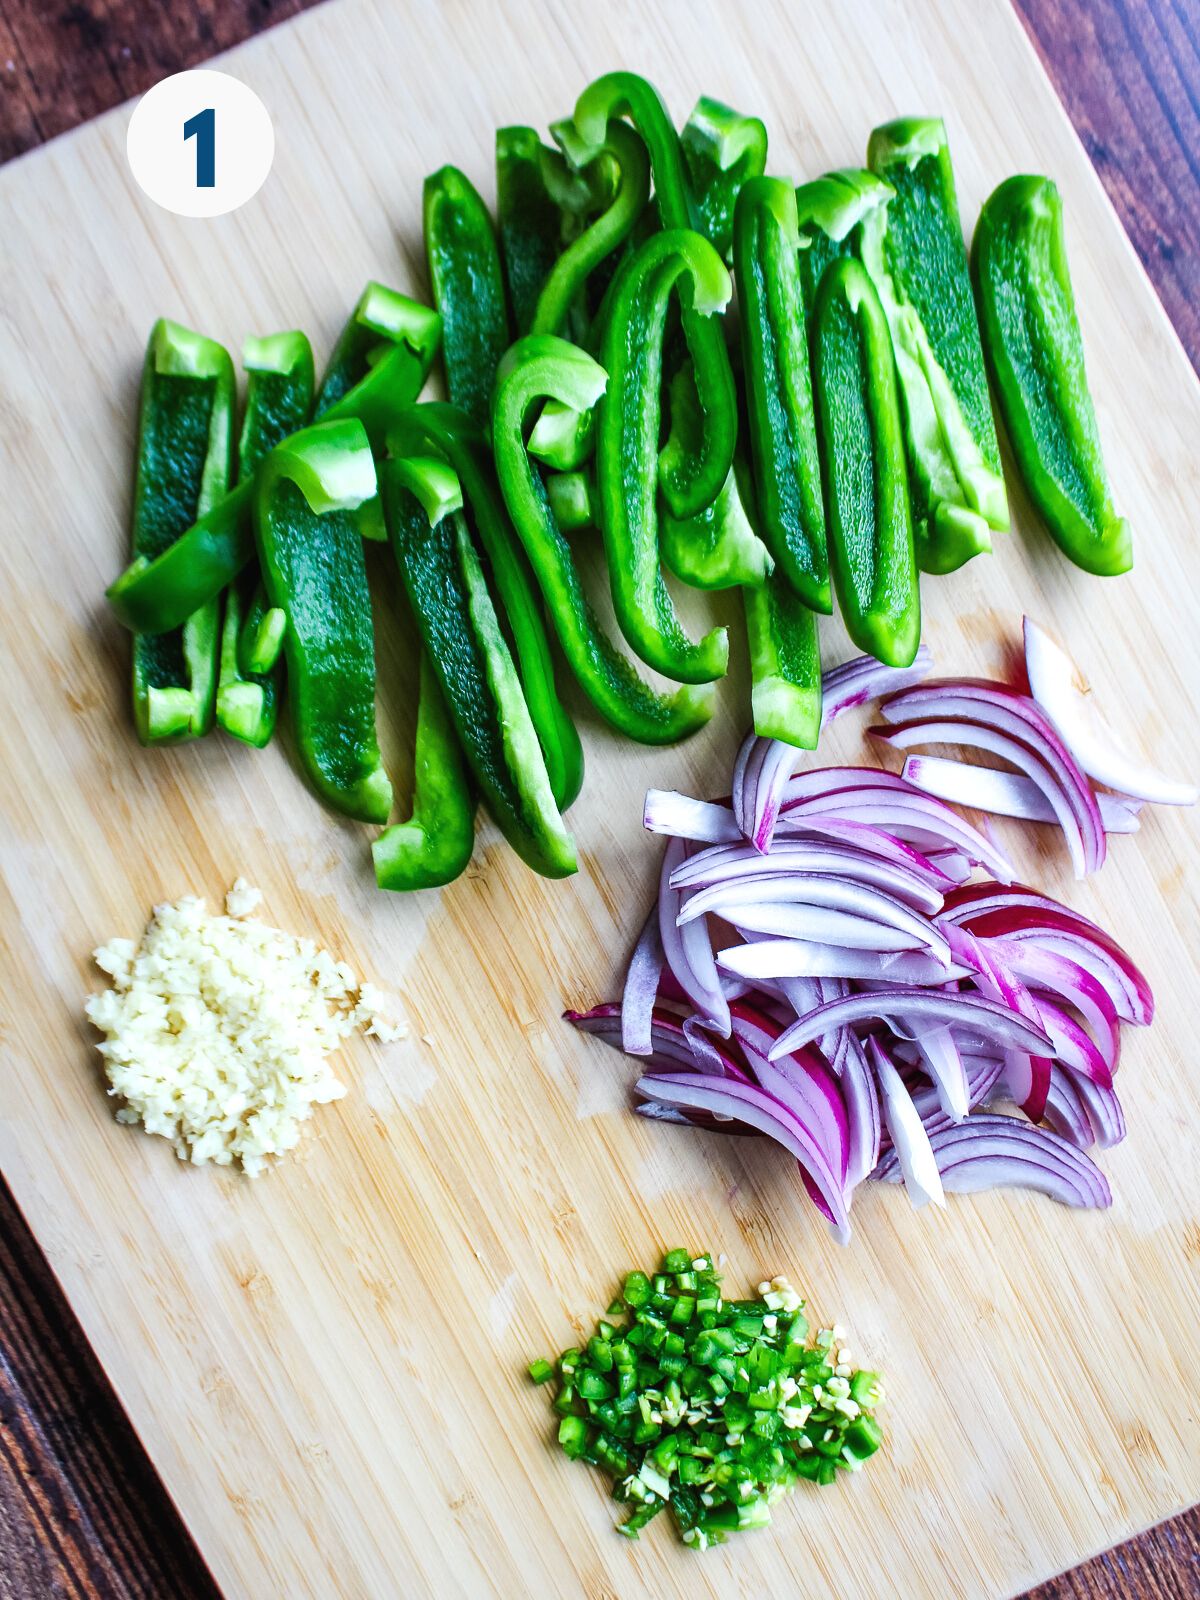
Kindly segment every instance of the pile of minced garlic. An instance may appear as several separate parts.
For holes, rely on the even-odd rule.
[[[327,1062],[344,1038],[360,1029],[386,1043],[405,1036],[407,1026],[387,1019],[387,998],[311,940],[290,935],[251,917],[263,896],[239,877],[226,897],[225,915],[210,915],[203,900],[192,897],[157,906],[140,942],[116,938],[95,951],[96,963],[113,981],[113,987],[88,999],[86,1016],[106,1037],[99,1046],[112,1096],[121,1098],[117,1119],[170,1139],[179,1157],[195,1164],[240,1162],[246,1174],[258,1175],[271,1158],[293,1149],[314,1106],[342,1097],[347,1091]]]

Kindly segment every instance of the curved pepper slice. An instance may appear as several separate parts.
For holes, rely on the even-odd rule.
[[[135,569],[142,570],[160,558],[195,520],[226,495],[232,466],[235,377],[231,359],[222,345],[161,318],[152,330],[146,354],[141,393],[132,543]],[[133,638],[133,709],[138,738],[144,744],[181,741],[207,733],[212,722],[218,672],[219,582],[209,594],[193,597],[169,621]]]
[[[317,793],[336,811],[367,822],[385,823],[392,804],[392,788],[381,763],[375,727],[375,667],[372,616],[362,540],[351,513],[378,490],[368,434],[360,421],[318,422],[274,448],[255,479],[255,532],[268,598],[287,615],[284,642],[296,745],[304,770]]]
[[[549,643],[534,584],[499,495],[491,456],[483,434],[461,410],[441,402],[401,407],[389,436],[391,454],[400,458],[440,453],[458,477],[470,520],[489,562],[503,612],[513,639],[524,697],[540,743],[558,807],[564,811],[578,795],[583,779],[583,754],[578,732],[561,702],[556,689]]]
[[[547,396],[576,411],[590,411],[605,389],[607,375],[587,353],[555,337],[533,335],[515,344],[500,365],[493,417],[493,438],[498,476],[510,516],[534,568],[548,612],[568,663],[593,704],[611,724],[642,743],[663,744],[685,737],[708,720],[712,707],[711,690],[686,687],[669,696],[659,694],[646,684],[605,635],[585,595],[572,552],[561,531],[541,474],[531,460],[523,437],[526,420],[534,406]]]
[[[839,605],[849,635],[859,647],[893,668],[910,665],[916,655],[921,631],[919,580],[914,550],[903,434],[891,340],[885,313],[869,276],[858,261],[842,258],[826,271],[818,294],[813,333],[814,376],[829,513],[829,548]]]
[[[792,186],[782,180],[763,177],[748,180],[737,198],[734,226],[734,268],[737,283],[757,502],[764,537],[778,569],[808,606],[824,613],[832,610],[825,539],[825,522],[810,375],[805,309],[802,297],[796,200]]]
[[[426,306],[370,283],[340,338],[320,391],[330,392],[350,376],[353,384],[327,405],[321,420],[361,419],[376,452],[382,450],[386,428],[397,407],[416,398],[428,375],[440,335],[440,318]],[[210,508],[153,561],[137,558],[105,592],[119,620],[134,632],[162,632],[175,627],[234,580],[255,552],[250,523],[254,490],[253,480],[247,478]],[[360,533],[374,532],[369,524],[363,528],[360,510]]]
[[[546,181],[545,161],[551,154],[533,127],[513,126],[497,130],[495,144],[498,234],[504,277],[515,330],[518,337],[529,331],[541,292],[562,250],[562,211]]]
[[[617,188],[609,206],[574,239],[557,259],[541,291],[530,331],[535,334],[560,334],[564,331],[572,307],[578,302],[594,270],[630,236],[649,198],[650,166],[645,144],[634,129],[614,118],[608,126],[601,154],[611,157],[617,169]]]
[[[238,448],[238,481],[250,479],[274,446],[304,425],[312,403],[315,377],[312,349],[304,333],[294,331],[261,338],[248,337],[243,346],[243,364],[247,372],[246,404]],[[260,749],[271,739],[277,718],[280,685],[277,672],[243,671],[240,661],[241,636],[248,616],[266,614],[265,592],[257,562],[251,562],[227,589],[222,627],[216,721],[229,735]]]
[[[1101,449],[1066,255],[1061,196],[1052,180],[1037,176],[1015,176],[1002,183],[985,203],[973,238],[972,263],[978,290],[985,349],[1012,449],[1025,484],[1058,546],[1076,565],[1096,575],[1118,575],[1133,565],[1129,524],[1116,514]]]
[[[799,186],[796,191],[800,275],[803,301],[810,324],[821,279],[825,271],[834,260],[853,254],[859,227],[870,213],[888,205],[894,195],[891,185],[866,169],[841,169]]]
[[[386,461],[381,468],[381,489],[389,535],[425,648],[469,766],[490,813],[509,843],[533,869],[549,877],[563,877],[578,869],[574,846],[555,804],[544,757],[463,516],[456,511],[432,524],[426,509],[406,485],[403,461]]]
[[[617,620],[629,644],[644,661],[667,676],[688,683],[704,683],[724,674],[728,657],[727,630],[717,627],[696,643],[684,633],[664,580],[659,559],[657,492],[664,332],[670,294],[677,290],[694,327],[727,305],[732,289],[728,273],[714,248],[699,234],[686,230],[670,230],[651,236],[625,264],[613,286],[600,360],[608,375],[608,387],[598,409],[596,448],[598,500]]]
[[[940,119],[902,119],[874,129],[868,145],[868,166],[896,190],[888,207],[875,209],[863,221],[859,250],[883,304],[891,330],[904,407],[918,557],[923,570],[941,573],[955,570],[974,555],[991,550],[990,530],[1008,528],[1007,503],[945,127]]]
[[[743,593],[752,680],[752,713],[755,733],[809,750],[817,747],[821,723],[822,690],[817,618],[780,576],[771,575],[757,588],[744,588]]]
[[[702,510],[717,497],[732,465],[737,429],[736,396],[730,362],[721,327],[711,315],[685,303],[682,318],[685,337],[694,363],[699,397],[704,416],[703,443],[698,453],[683,453],[669,441],[658,462],[662,491],[674,515],[685,518]],[[693,229],[699,221],[689,192],[679,137],[658,91],[646,80],[630,72],[614,72],[598,79],[582,93],[575,108],[574,124],[582,144],[598,151],[603,145],[610,119],[628,115],[645,143],[649,154],[655,199],[664,230]]]
[[[483,429],[488,426],[495,370],[510,340],[503,276],[495,230],[486,204],[464,173],[449,165],[425,179],[423,208],[426,251],[434,301],[443,321],[442,350],[449,399]]]
[[[728,262],[732,257],[734,208],[741,186],[751,178],[762,176],[766,168],[768,142],[766,126],[759,118],[740,114],[717,100],[702,95],[682,131],[681,143],[694,201],[697,227]]]

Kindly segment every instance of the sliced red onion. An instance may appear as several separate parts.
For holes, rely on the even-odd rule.
[[[847,1157],[846,1186],[850,1191],[866,1178],[878,1163],[882,1136],[880,1103],[876,1081],[861,1045],[847,1029],[844,1035],[848,1043],[840,1079],[847,1117]]]
[[[896,983],[939,986],[949,979],[967,975],[967,967],[944,966],[935,957],[918,952],[896,952],[886,953],[819,944],[805,940],[764,938],[753,943],[726,948],[717,953],[718,966],[759,984],[763,979],[834,977],[853,979],[878,979]]]
[[[913,908],[932,915],[942,908],[943,894],[926,876],[903,861],[890,861],[856,847],[817,840],[788,838],[776,840],[768,856],[760,854],[748,845],[714,846],[696,853],[672,874],[672,888],[700,888],[768,874],[813,872],[844,877],[885,890]]]
[[[1015,874],[1009,862],[973,827],[938,800],[915,790],[875,790],[866,799],[858,799],[848,791],[810,797],[783,811],[781,825],[809,824],[816,818],[864,823],[896,836],[923,850],[949,848],[959,852],[1003,882],[1011,882]]]
[[[649,1099],[677,1107],[728,1115],[768,1135],[790,1152],[805,1171],[811,1175],[833,1219],[839,1239],[848,1243],[850,1234],[845,1195],[841,1183],[809,1127],[758,1086],[733,1081],[721,1082],[698,1074],[646,1075],[637,1083],[637,1092]]]
[[[699,1011],[711,1020],[724,1036],[728,1037],[730,1024],[728,1003],[722,990],[708,931],[703,921],[679,926],[682,895],[670,885],[671,873],[688,855],[688,844],[682,839],[672,838],[667,845],[660,874],[659,911],[659,928],[666,963],[678,983]]]
[[[1078,1075],[1072,1075],[1073,1085],[1086,1111],[1098,1144],[1102,1148],[1110,1148],[1123,1140],[1126,1135],[1126,1125],[1122,1106],[1114,1089],[1104,1087]]]
[[[968,1114],[970,1103],[967,1078],[963,1063],[950,1028],[944,1024],[921,1032],[916,1040],[926,1071],[935,1085],[942,1110],[952,1120],[960,1120]]]
[[[913,1205],[917,1208],[928,1202],[944,1207],[943,1185],[931,1143],[909,1093],[894,1065],[874,1036],[867,1040],[867,1049],[882,1095],[882,1109],[892,1144],[892,1153],[882,1165],[894,1160],[897,1170],[901,1174]]]
[[[952,993],[912,987],[897,987],[889,991],[853,995],[819,1006],[785,1031],[773,1049],[772,1055],[795,1049],[832,1029],[856,1023],[887,1022],[895,1032],[944,1024],[961,1030],[964,1035],[977,1037],[998,1048],[1037,1051],[1049,1049],[1050,1041],[1042,1029],[995,1001],[973,993]]]
[[[1045,1122],[1057,1133],[1080,1149],[1088,1149],[1096,1144],[1096,1135],[1084,1103],[1076,1088],[1074,1076],[1057,1063],[1052,1066],[1045,1110]]]
[[[1052,990],[1080,1013],[1090,1030],[1106,1067],[1109,1084],[1119,1062],[1120,1043],[1117,1011],[1104,987],[1079,963],[1032,940],[1004,942],[1003,957],[1011,971],[1039,990]]]
[[[750,1127],[738,1120],[701,1111],[687,1111],[652,1100],[640,1100],[633,1108],[635,1114],[649,1120],[696,1128],[709,1132],[742,1137],[760,1137],[760,1129]]]
[[[729,805],[698,800],[674,791],[651,789],[646,794],[643,816],[643,827],[649,832],[706,843],[729,843],[741,841],[741,834]]]
[[[1038,785],[1059,818],[1079,877],[1102,866],[1105,856],[1105,836],[1093,790],[1050,722],[1033,700],[1002,685],[981,680],[963,679],[932,682],[893,696],[880,707],[889,729],[870,730],[896,748],[905,749],[916,743],[945,743],[974,746],[1009,761]]]
[[[868,656],[860,656],[827,671],[822,675],[822,731],[843,712],[922,681],[933,668],[932,656],[927,647],[921,643],[912,664],[906,668],[889,667]]]
[[[779,740],[757,737],[751,734],[742,746],[734,776],[734,814],[741,832],[755,850],[764,853],[770,849],[784,789],[800,754],[796,747]]]
[[[830,1164],[844,1186],[847,1171],[848,1133],[846,1109],[836,1078],[814,1049],[809,1048],[772,1062],[767,1053],[781,1030],[750,1007],[738,1003],[733,1009],[732,1030],[759,1085],[788,1108],[818,1136]]]
[[[1115,733],[1098,712],[1073,660],[1027,617],[1024,621],[1024,651],[1026,670],[1033,698],[1054,724],[1078,765],[1090,777],[1125,795],[1160,805],[1193,806],[1200,798],[1198,787],[1169,777],[1120,749]]]
[[[631,956],[623,992],[621,1013],[622,1047],[629,1055],[649,1055],[652,1049],[651,1036],[652,1015],[658,992],[665,960],[659,927],[658,907],[656,903],[644,924]]]
[[[682,1068],[689,1071],[700,1070],[701,1065],[685,1030],[685,1020],[657,1005],[653,1013],[651,1034],[652,1050],[649,1058],[639,1058],[644,1062],[648,1059],[658,1070],[673,1071]],[[580,1030],[594,1035],[618,1051],[623,1051],[620,1004],[604,1003],[584,1013],[569,1011],[563,1013],[564,1019]],[[748,1081],[744,1066],[718,1041],[709,1040],[710,1050],[718,1056],[724,1076]]]
[[[829,908],[803,904],[742,902],[722,907],[721,917],[740,932],[757,933],[876,951],[906,951],[918,948],[921,942],[911,933],[887,926],[875,920]]]
[[[924,792],[953,803],[988,813],[1042,823],[1058,823],[1058,817],[1039,787],[1028,776],[928,755],[910,755],[905,760],[902,777]],[[1130,833],[1138,831],[1138,802],[1102,792],[1095,795],[1105,833]]]
[[[1071,1207],[1105,1208],[1111,1205],[1111,1190],[1102,1172],[1086,1155],[1057,1134],[1014,1117],[978,1113],[935,1134],[930,1142],[945,1192],[963,1194],[1008,1187],[1032,1189]],[[898,1182],[905,1174],[898,1149],[882,1161],[874,1176],[882,1182]]]
[[[957,960],[975,967],[975,981],[981,992],[1037,1026],[1044,1026],[1040,1007],[993,943],[983,943],[967,930],[949,926],[947,932],[952,952]],[[1050,1080],[1051,1064],[1048,1056],[1016,1049],[1006,1051],[1004,1057],[1004,1077],[1010,1093],[1032,1121],[1041,1121]]]
[[[928,859],[956,885],[961,885],[973,875],[974,863],[960,851],[951,849],[934,851]]]
[[[1112,1088],[1112,1076],[1107,1064],[1093,1039],[1076,1019],[1044,995],[1037,995],[1035,999],[1043,1028],[1051,1039],[1054,1057],[1078,1076],[1084,1077],[1104,1088]]]

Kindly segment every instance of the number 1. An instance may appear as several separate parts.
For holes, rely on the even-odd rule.
[[[183,137],[185,141],[196,136],[196,188],[212,188],[216,187],[215,168],[215,109],[208,108],[199,112],[186,121],[183,126]]]

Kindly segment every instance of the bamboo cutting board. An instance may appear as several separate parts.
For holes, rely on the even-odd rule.
[[[304,325],[322,353],[369,275],[419,292],[421,177],[451,160],[490,191],[493,128],[563,115],[586,80],[618,64],[652,75],[681,119],[702,90],[765,116],[775,170],[801,177],[860,160],[871,125],[903,111],[941,111],[949,120],[964,216],[1011,170],[1049,171],[1064,189],[1077,294],[1117,498],[1137,529],[1137,572],[1114,582],[1086,579],[1056,556],[1014,486],[1015,529],[992,557],[926,586],[927,637],[944,672],[1002,671],[1025,608],[1059,631],[1135,744],[1173,770],[1198,772],[1200,389],[1006,0],[714,5],[705,0],[385,5],[339,0],[236,52],[228,67],[260,92],[276,122],[278,154],[267,188],[239,214],[207,223],[169,217],[136,192],[124,162],[125,109],[0,174],[4,227],[3,540],[3,1010],[0,1163],[160,1472],[230,1600],[585,1596],[589,1599],[820,1592],[843,1599],[1010,1595],[1200,1497],[1196,1371],[1200,1360],[1200,1180],[1194,1140],[1199,848],[1194,814],[1156,813],[1092,882],[1073,884],[1054,840],[1001,826],[1025,873],[1119,933],[1152,976],[1160,1005],[1154,1030],[1127,1035],[1123,1084],[1130,1139],[1102,1158],[1117,1195],[1109,1216],[1079,1215],[1027,1194],[952,1200],[943,1215],[914,1214],[896,1189],[860,1191],[851,1248],[833,1245],[782,1151],[643,1123],[627,1114],[632,1065],[559,1024],[560,1009],[609,996],[648,899],[657,847],[637,827],[647,783],[716,793],[744,728],[745,683],[735,675],[710,729],[674,752],[638,751],[584,719],[590,778],[571,818],[582,850],[578,878],[543,884],[485,829],[470,874],[442,894],[387,898],[373,889],[365,831],[325,815],[300,784],[283,742],[259,755],[217,737],[174,752],[139,751],[126,712],[127,641],[106,614],[101,591],[124,561],[137,375],[151,319],[167,313],[239,347],[243,334]],[[546,1396],[523,1381],[524,1361],[570,1341],[603,1306],[622,1272],[680,1241],[725,1252],[732,1291],[783,1269],[888,1382],[887,1447],[865,1474],[781,1505],[772,1529],[697,1558],[656,1525],[634,1546],[617,1537],[601,1481],[551,1450]],[[192,891],[217,899],[238,872],[263,886],[270,920],[314,935],[403,998],[413,1034],[386,1052],[358,1040],[346,1053],[350,1098],[321,1112],[300,1157],[258,1182],[178,1164],[168,1147],[115,1125],[81,1010],[96,942],[140,930],[154,901]],[[407,784],[415,680],[410,646],[384,624],[379,647],[386,742],[401,792]],[[861,758],[859,724],[829,737],[823,758]],[[830,627],[830,659],[849,652]]]

